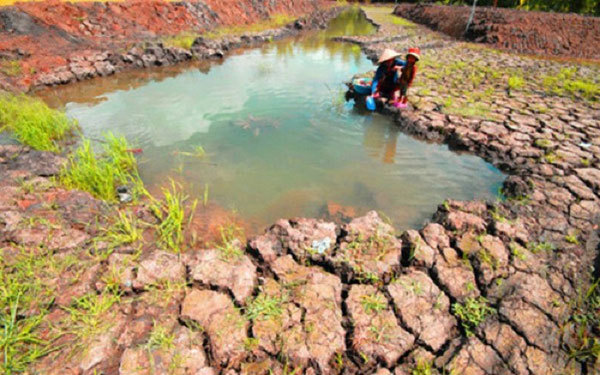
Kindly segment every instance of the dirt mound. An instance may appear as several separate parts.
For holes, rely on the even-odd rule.
[[[600,60],[600,18],[568,14],[522,11],[517,10],[482,7],[477,8],[472,24],[467,33],[465,31],[470,12],[470,7],[464,6],[450,6],[402,4],[395,8],[394,14],[428,26],[457,38],[464,38],[468,40],[492,45],[497,48],[521,53]]]
[[[100,61],[89,57],[108,52],[114,53],[129,49],[135,43],[160,40],[164,36],[172,36],[184,33],[199,34],[219,26],[242,25],[260,21],[273,16],[287,15],[298,16],[325,8],[325,0],[282,0],[263,2],[234,0],[220,1],[213,0],[176,2],[135,0],[120,2],[83,2],[71,3],[52,0],[50,1],[20,3],[7,7],[0,7],[0,87],[27,90],[43,81],[40,77],[51,72],[64,76],[62,81],[68,82],[71,69],[68,64],[88,60],[93,64]]]

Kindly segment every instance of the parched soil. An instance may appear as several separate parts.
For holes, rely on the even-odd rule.
[[[538,12],[488,7],[477,7],[470,29],[465,33],[466,27],[471,10],[469,6],[456,6],[401,4],[395,8],[394,13],[417,23],[425,25],[454,37],[487,44],[493,47],[516,53],[535,54],[539,55],[600,60],[600,18],[573,14]]]
[[[162,37],[185,34],[198,35],[220,26],[240,26],[265,20],[272,16],[292,16],[299,17],[326,8],[325,1],[317,0],[250,2],[213,0],[176,2],[135,0],[120,2],[83,2],[71,3],[60,1],[26,2],[0,8],[0,88],[26,91],[37,86],[57,84],[112,74],[127,67],[138,67],[163,65],[192,58],[192,53],[178,48],[169,48],[163,53],[151,51],[145,55],[152,55],[144,59],[144,50],[148,42],[153,42],[163,49]],[[132,50],[137,47],[139,51]]]
[[[521,375],[594,374],[600,371],[599,363],[574,355],[582,347],[581,314],[598,315],[580,306],[599,252],[600,178],[600,104],[583,93],[545,84],[561,72],[562,64],[495,51],[462,43],[419,26],[396,22],[389,7],[365,9],[368,17],[380,26],[376,36],[340,38],[359,45],[373,60],[385,47],[402,51],[417,45],[423,51],[415,86],[409,90],[411,108],[402,112],[380,103],[379,112],[392,118],[401,130],[422,140],[448,144],[455,149],[478,155],[510,174],[503,187],[505,201],[491,202],[446,200],[424,227],[399,233],[375,211],[341,224],[309,218],[283,219],[248,241],[234,234],[207,246],[186,235],[186,251],[175,255],[159,242],[155,226],[161,222],[147,205],[121,205],[98,201],[85,192],[66,191],[52,181],[64,160],[59,156],[18,146],[0,146],[0,248],[2,272],[29,291],[18,304],[19,321],[43,317],[35,330],[53,349],[33,363],[29,373],[58,374],[396,374],[517,374]],[[577,71],[562,74],[571,81],[596,82],[600,67],[577,65]],[[598,332],[586,330],[586,337],[597,338]],[[203,41],[203,51],[214,48]],[[135,230],[122,225],[125,219]]]

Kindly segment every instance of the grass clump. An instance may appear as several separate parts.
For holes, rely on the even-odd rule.
[[[63,277],[67,270],[76,271],[86,266],[86,262],[81,262],[71,255],[56,257],[44,253],[42,248],[20,248],[11,250],[0,247],[0,374],[19,374],[25,372],[31,364],[41,357],[58,348],[51,346],[54,336],[53,332],[46,333],[43,340],[40,332],[42,327],[47,328],[45,317],[56,296],[55,281],[58,277]]]
[[[157,349],[162,349],[166,350],[174,347],[173,342],[176,336],[166,327],[157,323],[158,322],[154,321],[152,330],[149,337],[146,347],[148,350]]]
[[[509,90],[516,90],[520,89],[524,86],[525,82],[523,78],[519,76],[510,76],[508,80],[508,86]]]
[[[60,151],[59,142],[63,140],[73,132],[76,127],[76,122],[69,120],[65,114],[59,111],[53,110],[40,100],[23,95],[0,94],[0,131],[9,131],[20,142],[37,150],[56,152]]]
[[[143,192],[143,184],[138,174],[136,161],[132,153],[128,151],[129,146],[124,137],[115,137],[111,132],[105,136],[106,141],[103,145],[103,151],[100,155],[96,155],[89,139],[84,139],[81,146],[70,156],[66,165],[60,172],[59,181],[68,188],[87,191],[97,198],[114,202],[117,198],[116,188],[121,185],[134,185],[134,199]]]
[[[71,305],[63,308],[69,315],[64,324],[65,333],[69,333],[75,335],[77,339],[75,350],[85,350],[88,346],[87,344],[97,336],[107,331],[111,326],[111,320],[108,314],[112,306],[120,301],[120,295],[110,292],[105,292],[101,294],[90,293],[74,300]]]
[[[272,318],[276,318],[281,316],[283,311],[282,304],[287,300],[284,295],[280,297],[265,295],[267,294],[260,294],[245,307],[245,315],[248,320],[268,320]]]
[[[186,50],[190,50],[194,42],[198,36],[195,34],[183,33],[181,34],[167,37],[163,38],[163,42],[166,46],[170,47],[174,47],[181,48]]]
[[[430,375],[434,374],[432,364],[432,362],[430,361],[419,360],[416,365],[411,371],[410,375]]]
[[[387,307],[387,302],[379,293],[374,295],[363,295],[361,298],[361,303],[365,312],[369,314],[373,312],[377,313],[383,310]]]
[[[108,227],[103,235],[99,237],[99,240],[107,242],[110,249],[113,249],[122,245],[130,244],[142,239],[142,231],[138,226],[135,217],[130,213],[126,213],[119,211],[118,216],[112,225]]]
[[[185,212],[184,203],[188,198],[181,190],[172,179],[171,182],[171,189],[163,189],[164,201],[155,201],[151,207],[154,215],[161,221],[157,228],[160,243],[165,246],[170,250],[176,253],[180,253],[182,245],[184,241],[183,228],[185,224]],[[197,204],[197,200],[194,200],[191,211],[193,213]],[[192,213],[188,219],[188,225],[192,218]]]
[[[2,354],[3,360],[0,364],[0,372],[9,375],[23,372],[27,369],[28,365],[49,352],[48,343],[40,338],[36,331],[44,319],[45,313],[35,314],[23,317],[23,312],[21,311],[20,300],[23,294],[23,290],[12,291],[7,299],[5,294],[2,303],[3,307],[0,313],[0,349]],[[2,290],[4,294],[8,291]]]
[[[477,298],[470,297],[466,297],[464,304],[457,302],[452,305],[452,312],[458,317],[467,336],[469,337],[474,335],[474,331],[481,323],[485,321],[487,317],[495,312],[493,308],[489,306],[487,299],[481,296]]]

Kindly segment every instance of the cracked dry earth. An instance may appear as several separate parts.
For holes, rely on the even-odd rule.
[[[487,108],[482,118],[467,116],[456,102],[468,103],[474,90],[470,80],[453,71],[438,77],[428,61],[479,63],[498,68],[501,73],[510,68],[540,74],[560,69],[556,63],[497,53],[462,44],[416,26],[402,26],[389,21],[391,8],[367,8],[366,14],[381,27],[377,35],[350,39],[372,55],[389,46],[402,50],[411,45],[421,45],[424,57],[412,101],[413,111],[398,113],[384,107],[383,112],[394,116],[401,129],[422,139],[446,143],[481,156],[511,174],[503,188],[508,199],[499,203],[444,201],[424,228],[398,233],[374,211],[343,225],[312,219],[281,220],[250,241],[232,238],[208,248],[192,245],[182,254],[173,254],[160,247],[147,223],[157,222],[146,206],[120,207],[96,200],[84,192],[65,191],[51,182],[61,163],[60,157],[18,146],[0,146],[0,243],[3,272],[32,283],[20,315],[24,317],[46,311],[39,329],[43,338],[52,342],[53,351],[36,360],[29,373],[52,374],[397,374],[477,374],[488,375],[595,374],[600,370],[597,364],[577,362],[568,355],[576,337],[570,311],[581,287],[588,284],[598,244],[595,237],[600,189],[600,110],[597,103],[572,96],[546,95],[534,76],[528,75],[524,86],[508,95],[505,86],[485,76],[477,86],[495,88],[476,100]],[[109,247],[105,232],[119,214],[128,215],[144,234],[124,245]],[[488,312],[477,326],[468,326],[455,306],[466,306],[476,301],[487,301]],[[453,106],[446,104],[449,96],[456,98]]]

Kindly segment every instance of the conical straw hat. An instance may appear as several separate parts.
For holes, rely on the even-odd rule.
[[[391,49],[385,49],[381,55],[377,63],[377,64],[381,64],[383,62],[397,57],[401,55],[397,52]]]

